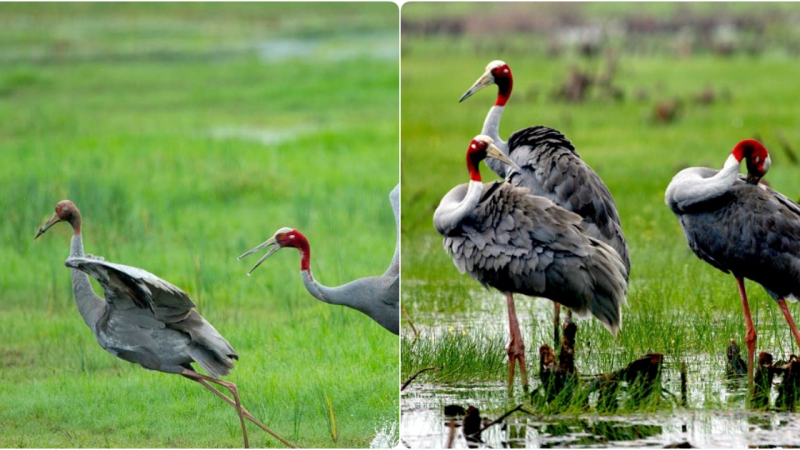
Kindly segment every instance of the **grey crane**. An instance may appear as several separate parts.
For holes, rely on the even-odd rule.
[[[70,270],[74,294],[79,312],[103,349],[117,357],[150,370],[176,374],[197,382],[209,389],[235,408],[240,419],[245,447],[249,446],[244,419],[248,419],[290,447],[294,446],[254,418],[241,404],[237,386],[233,383],[218,378],[229,373],[239,356],[225,338],[196,311],[194,304],[186,293],[173,285],[142,269],[108,262],[102,258],[84,254],[81,230],[81,213],[71,200],[63,200],[56,205],[55,212],[36,233],[37,238],[58,222],[68,222],[73,228],[69,257],[64,263]],[[95,294],[89,279],[90,274],[103,287],[105,299]],[[225,387],[232,394],[233,400],[208,383]],[[210,376],[199,373],[192,367],[192,363],[198,363]]]
[[[459,103],[484,88],[493,85],[498,85],[498,95],[485,120],[481,134],[492,138],[496,146],[517,163],[519,168],[511,169],[506,165],[494,160],[487,160],[486,164],[499,176],[505,178],[512,184],[530,189],[532,194],[546,197],[562,208],[577,214],[582,218],[582,225],[588,235],[604,242],[616,250],[626,267],[626,278],[630,271],[629,252],[613,197],[601,178],[583,161],[573,145],[564,134],[555,129],[543,126],[534,126],[520,130],[512,134],[508,142],[504,142],[499,136],[500,119],[513,88],[513,76],[510,68],[505,62],[497,60],[489,63],[485,72],[461,98]],[[556,322],[559,314],[559,304],[555,304]],[[556,337],[559,328],[556,324]]]
[[[800,335],[786,303],[785,298],[795,301],[800,292],[800,207],[790,199],[759,182],[769,169],[771,162],[767,149],[756,140],[748,139],[740,142],[734,147],[721,170],[700,167],[686,168],[674,176],[666,191],[665,201],[680,222],[689,246],[699,258],[725,273],[732,273],[736,279],[745,317],[746,331],[745,341],[748,351],[748,381],[752,387],[754,358],[757,335],[752,321],[744,282],[745,278],[758,282],[778,304],[799,347]],[[743,159],[749,171],[747,177],[741,176],[738,170]]]
[[[311,295],[326,303],[350,307],[365,314],[393,334],[399,334],[399,280],[400,276],[399,257],[400,234],[399,199],[399,183],[391,192],[389,196],[395,219],[397,236],[395,252],[389,267],[383,275],[375,277],[365,277],[337,287],[322,286],[313,276],[310,266],[310,245],[306,237],[298,230],[286,227],[277,230],[271,238],[238,257],[239,260],[251,254],[272,246],[248,272],[248,276],[268,258],[282,248],[291,247],[298,249],[301,256],[301,274],[304,285]]]
[[[589,235],[583,227],[581,217],[557,205],[546,197],[534,195],[529,190],[504,181],[483,184],[479,170],[480,161],[493,158],[514,168],[517,164],[494,145],[491,137],[479,135],[470,144],[467,151],[467,165],[470,175],[470,182],[455,187],[444,197],[434,213],[434,226],[444,237],[444,245],[461,274],[466,272],[487,288],[492,287],[506,294],[511,340],[508,348],[509,364],[509,391],[512,390],[516,362],[519,362],[523,385],[527,387],[524,345],[516,316],[513,294],[544,297],[564,305],[582,317],[591,312],[615,337],[621,325],[621,308],[626,302],[627,277],[626,268],[618,253],[605,243]]]

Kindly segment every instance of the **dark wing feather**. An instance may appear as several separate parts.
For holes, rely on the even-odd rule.
[[[149,309],[152,313],[155,319],[167,324],[184,320],[195,305],[185,292],[168,282],[144,270],[129,266],[107,262],[101,259],[85,258],[70,258],[64,263],[69,267],[83,271],[97,280],[104,289],[106,300],[117,309],[124,310],[132,306]]]
[[[530,189],[533,195],[546,197],[562,208],[577,214],[582,218],[584,227],[589,235],[607,243],[619,253],[628,272],[630,268],[628,247],[621,228],[620,219],[612,195],[600,177],[583,161],[573,145],[562,133],[549,127],[535,126],[518,131],[511,136],[508,143],[509,155],[521,167],[520,171],[509,169],[506,173],[508,181],[512,184]]]
[[[697,256],[720,270],[755,281],[763,285],[774,297],[800,296],[800,207],[785,196],[763,185],[750,185],[741,178],[726,194],[693,207],[684,213],[678,215],[690,246]]]
[[[158,338],[169,339],[168,332],[181,332],[180,336],[188,336],[190,344],[187,348],[188,356],[213,376],[227,375],[233,366],[233,360],[238,359],[238,355],[226,339],[195,310],[195,305],[184,291],[148,272],[138,268],[107,262],[99,258],[69,258],[65,264],[93,276],[103,287],[106,299],[114,308],[107,313],[105,329],[115,332],[104,337],[107,349],[122,358],[155,370],[166,370],[163,366],[154,363],[148,353],[158,346],[153,341]],[[137,331],[136,327],[155,330],[154,334]]]

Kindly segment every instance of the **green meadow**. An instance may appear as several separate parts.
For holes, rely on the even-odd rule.
[[[71,198],[82,211],[85,252],[148,270],[188,292],[201,312],[231,343],[241,357],[228,380],[238,384],[243,404],[260,420],[301,447],[360,447],[397,445],[399,340],[361,313],[320,303],[305,291],[299,273],[299,254],[290,248],[272,257],[248,278],[245,274],[258,257],[236,262],[236,256],[271,237],[278,228],[288,226],[302,231],[312,244],[312,269],[319,282],[333,287],[359,277],[382,274],[393,255],[396,232],[388,195],[398,180],[398,12],[395,4],[5,4],[0,6],[0,203],[3,215],[0,228],[0,447],[241,447],[241,429],[235,411],[199,385],[177,376],[148,371],[116,358],[100,348],[75,307],[66,260],[72,230],[60,223],[34,242],[33,235],[60,199]],[[252,447],[274,447],[282,444],[248,424]]]
[[[514,90],[501,122],[501,137],[531,125],[546,125],[564,132],[587,163],[603,178],[615,199],[631,254],[631,275],[621,333],[615,340],[596,320],[578,320],[577,368],[586,374],[613,371],[647,352],[664,353],[667,381],[676,383],[680,360],[689,362],[690,406],[702,408],[732,407],[719,392],[729,339],[744,342],[744,320],[735,280],[696,258],[687,245],[678,221],[664,203],[664,192],[674,174],[689,166],[720,167],[737,141],[758,136],[772,153],[773,165],[766,178],[774,188],[794,199],[800,198],[800,169],[778,143],[781,136],[797,151],[800,140],[800,91],[797,84],[800,64],[793,47],[800,36],[782,17],[795,17],[800,11],[797,5],[729,5],[627,4],[457,4],[440,8],[425,4],[406,4],[403,9],[402,74],[402,117],[403,305],[422,333],[418,338],[404,325],[401,348],[403,379],[425,366],[440,366],[442,371],[424,373],[419,382],[439,386],[494,382],[501,387],[508,375],[505,348],[509,340],[504,295],[483,290],[477,282],[457,271],[431,221],[440,199],[453,187],[470,179],[463,160],[468,143],[478,133],[498,90],[493,85],[458,104],[459,97],[481,76],[487,63],[498,58],[509,64],[514,76]],[[661,34],[608,34],[596,56],[584,56],[559,35],[558,22],[566,13],[577,24],[599,19],[630,20],[660,17],[649,23],[686,21],[686,31]],[[759,337],[757,351],[769,351],[780,359],[798,351],[779,308],[757,283],[746,283]],[[550,301],[516,297],[528,356],[529,378],[536,378],[539,345],[553,342],[552,307]],[[605,71],[609,49],[618,57],[612,84],[623,94],[616,100],[593,88],[581,103],[557,100],[554,93],[574,67],[595,74]],[[744,25],[728,54],[704,47],[696,24],[726,15],[764,25],[759,36]],[[655,120],[657,105],[678,99],[680,107],[676,118],[660,123]],[[481,166],[484,182],[498,179],[485,165]],[[711,101],[696,100],[707,89],[714,93]],[[682,53],[675,50],[685,37],[689,51]],[[800,316],[797,304],[789,304],[795,316]]]

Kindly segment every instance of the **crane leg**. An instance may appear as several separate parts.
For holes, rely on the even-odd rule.
[[[297,446],[291,443],[255,418],[243,405],[242,408],[243,416],[287,446],[291,448],[297,448]],[[227,403],[235,407],[236,406],[236,402],[202,379],[189,376],[186,377],[199,383],[210,390],[216,395],[222,399]]]
[[[748,384],[751,390],[753,387],[755,345],[757,338],[756,330],[753,325],[743,279],[740,277],[736,277],[736,278],[745,316],[746,332],[745,342],[748,350]]]
[[[788,324],[790,328],[794,338],[797,343],[798,347],[800,347],[800,334],[788,308],[785,299],[779,299],[778,303]]]
[[[527,393],[528,389],[528,381],[526,371],[524,345],[515,310],[513,294],[507,293],[507,301],[511,339],[508,349],[509,365],[509,394],[513,393],[513,381],[516,362],[519,361],[520,369],[520,374],[522,378],[523,388]]]
[[[240,422],[241,424],[245,448],[249,448],[249,443],[244,418],[243,405],[242,407],[238,392],[238,388],[234,383],[221,380],[192,371],[185,369],[181,375],[188,378],[198,381],[210,381],[224,387],[230,391],[234,399],[234,406],[239,416]]]

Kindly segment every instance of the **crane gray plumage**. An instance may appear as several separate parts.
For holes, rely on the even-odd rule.
[[[678,219],[683,229],[688,245],[699,258],[725,273],[732,273],[737,281],[747,329],[745,342],[748,350],[748,381],[752,387],[755,346],[757,337],[750,313],[744,282],[746,278],[760,283],[780,307],[796,341],[800,347],[800,334],[784,299],[795,300],[800,294],[800,206],[783,195],[758,182],[767,172],[771,164],[768,152],[760,142],[748,139],[737,144],[721,170],[698,167],[682,170],[672,180],[665,193],[665,202]],[[747,161],[748,174],[746,178],[738,173],[742,159]]]
[[[479,168],[480,162],[490,157],[516,168],[514,161],[494,145],[491,137],[480,135],[475,137],[468,148],[466,160],[471,182],[454,187],[442,200],[434,213],[434,226],[444,237],[444,245],[460,272],[465,272],[488,288],[493,287],[506,294],[511,340],[508,348],[509,364],[509,392],[512,391],[515,368],[518,361],[524,386],[528,386],[524,345],[516,314],[513,293],[545,297],[567,306],[580,315],[594,314],[614,336],[621,326],[621,307],[626,303],[627,275],[626,268],[618,253],[605,243],[588,235],[581,225],[582,217],[557,205],[547,198],[531,194],[529,189],[519,187],[507,182],[482,183]]]
[[[679,220],[684,231],[687,242],[697,256],[721,271],[752,280],[762,285],[775,300],[782,298],[793,300],[800,295],[800,206],[785,196],[762,184],[754,185],[746,182],[745,177],[741,175],[734,179],[729,189],[712,198],[697,203],[681,205],[673,195],[675,191],[667,190],[666,203]],[[718,170],[699,167],[687,169],[682,175],[693,174],[702,179],[707,179],[719,174]]]
[[[626,269],[626,274],[630,272],[629,250],[622,231],[620,218],[612,195],[600,177],[582,159],[570,141],[558,130],[542,126],[537,126],[514,132],[508,142],[508,155],[519,165],[520,170],[513,169],[507,170],[501,175],[514,185],[530,189],[531,194],[546,197],[559,206],[580,216],[582,226],[588,235],[604,242],[614,248],[621,257]]]
[[[544,126],[535,126],[520,130],[512,134],[507,143],[499,137],[499,125],[506,102],[510,96],[513,84],[510,68],[503,61],[493,61],[487,67],[486,73],[463,95],[461,101],[491,84],[497,84],[499,88],[497,102],[490,110],[485,120],[481,134],[492,138],[495,145],[515,162],[518,168],[513,168],[497,160],[487,159],[486,165],[499,176],[520,187],[528,188],[533,195],[547,197],[557,205],[580,216],[582,220],[582,225],[588,235],[604,242],[616,250],[626,267],[626,274],[630,272],[629,250],[622,230],[620,218],[612,195],[600,177],[584,162],[572,143],[560,131]]]
[[[241,255],[238,259],[274,245],[255,265],[250,271],[250,273],[279,249],[285,247],[293,247],[298,249],[302,255],[301,266],[301,274],[304,285],[310,294],[323,302],[350,307],[365,314],[393,334],[399,334],[399,290],[400,268],[399,263],[400,241],[399,184],[388,194],[394,215],[396,227],[396,245],[392,261],[383,275],[361,278],[337,287],[326,287],[315,280],[310,267],[310,246],[305,236],[298,231],[287,227],[279,229],[270,239]]]
[[[434,215],[434,226],[444,237],[444,245],[460,272],[467,273],[486,287],[493,287],[501,291],[548,298],[567,306],[577,314],[584,316],[591,313],[615,336],[621,324],[621,307],[625,304],[626,269],[616,252],[606,244],[588,235],[581,226],[581,217],[558,206],[546,198],[532,195],[529,190],[498,181],[484,185],[484,191],[477,206],[467,219],[454,226]],[[453,188],[442,200],[440,206],[463,201],[469,186],[464,184]]]
[[[97,316],[94,329],[98,343],[108,352],[127,361],[138,364],[146,369],[179,374],[185,369],[191,369],[191,363],[196,362],[213,377],[226,376],[233,367],[238,355],[226,339],[195,310],[195,305],[184,291],[144,270],[128,266],[112,263],[93,257],[72,256],[64,262],[67,267],[78,270],[95,278],[104,290],[105,303]]]
[[[230,372],[238,355],[227,340],[196,311],[195,305],[185,292],[166,281],[142,269],[108,262],[103,258],[84,254],[80,212],[73,202],[65,200],[57,203],[55,212],[36,233],[37,238],[58,222],[66,221],[73,227],[69,256],[65,263],[69,269],[76,303],[80,314],[101,347],[116,357],[154,371],[178,374],[201,384],[235,408],[239,416],[245,447],[249,446],[244,419],[249,420],[290,447],[295,446],[254,418],[240,403],[237,385],[217,378]],[[88,277],[94,277],[104,290],[104,298],[96,295]],[[208,383],[225,387],[231,393],[232,399]],[[191,363],[198,363],[210,376],[195,371]]]

